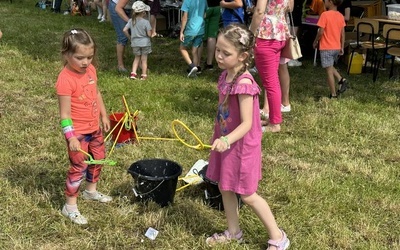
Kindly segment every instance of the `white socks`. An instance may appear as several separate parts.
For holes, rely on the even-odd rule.
[[[70,213],[74,212],[78,212],[78,209],[77,204],[73,205],[71,205],[65,204],[66,210]]]

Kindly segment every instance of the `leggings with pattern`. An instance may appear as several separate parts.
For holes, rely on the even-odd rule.
[[[99,180],[102,165],[89,165],[83,162],[87,160],[87,156],[81,152],[77,151],[70,151],[67,142],[68,152],[70,162],[70,166],[67,175],[65,193],[68,196],[73,197],[77,197],[78,195],[80,185],[84,178],[86,178],[86,182],[95,183]],[[76,135],[81,144],[81,149],[87,152],[92,155],[93,159],[97,160],[105,158],[105,148],[103,135],[100,127],[98,130],[90,134]]]

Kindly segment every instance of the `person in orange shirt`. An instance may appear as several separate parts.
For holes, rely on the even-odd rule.
[[[64,33],[61,52],[64,60],[64,67],[59,74],[56,84],[56,91],[58,96],[61,125],[65,138],[67,146],[70,165],[67,175],[65,189],[66,203],[63,207],[61,213],[75,224],[87,224],[87,220],[79,211],[77,205],[77,199],[81,182],[86,178],[86,187],[82,194],[84,199],[102,202],[110,202],[113,198],[97,191],[97,184],[100,174],[102,165],[96,164],[88,164],[84,162],[87,156],[79,150],[83,150],[92,155],[93,159],[98,160],[105,158],[105,145],[100,121],[105,132],[109,131],[110,127],[110,123],[102,97],[97,84],[97,77],[96,70],[92,63],[96,53],[96,46],[93,40],[85,30],[81,29],[73,29]]]
[[[334,66],[335,62],[337,62],[338,57],[344,53],[345,30],[345,21],[343,15],[336,8],[341,4],[343,0],[325,0],[325,7],[329,10],[322,13],[318,21],[317,25],[319,29],[312,46],[317,49],[319,44],[319,47],[322,67],[326,69],[327,77],[327,81],[330,91],[330,98],[337,98],[338,95],[346,91],[348,83],[346,79],[341,76]],[[339,87],[337,93],[335,87],[335,77],[338,81]]]

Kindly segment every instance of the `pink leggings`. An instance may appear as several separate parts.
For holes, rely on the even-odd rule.
[[[255,63],[261,79],[263,85],[267,94],[267,99],[269,107],[269,120],[271,124],[279,124],[282,122],[281,107],[281,89],[279,79],[278,70],[280,58],[281,50],[285,45],[285,41],[268,40],[257,38],[256,43],[254,50],[255,56]]]

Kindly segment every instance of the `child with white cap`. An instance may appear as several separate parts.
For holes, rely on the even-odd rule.
[[[138,67],[140,62],[142,70],[140,80],[147,80],[147,62],[148,54],[152,53],[151,46],[151,42],[150,38],[152,33],[152,29],[149,21],[145,18],[149,10],[150,12],[150,6],[146,5],[141,1],[135,1],[132,6],[132,16],[127,23],[123,30],[124,34],[131,40],[131,44],[135,57],[132,66],[132,71],[130,75],[130,79],[138,79],[137,72]]]

